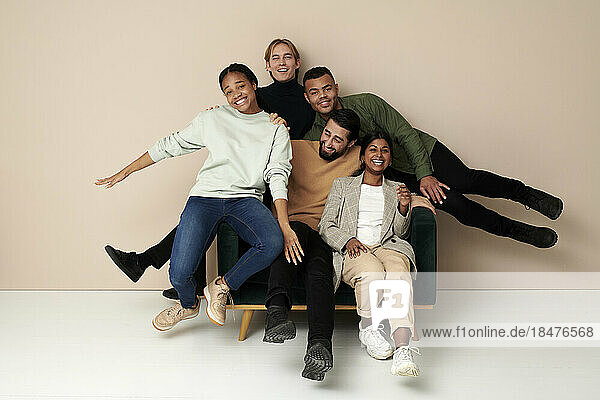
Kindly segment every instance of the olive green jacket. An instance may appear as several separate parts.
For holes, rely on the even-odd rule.
[[[361,126],[359,136],[361,138],[375,131],[383,131],[389,135],[393,142],[393,154],[392,167],[406,173],[415,174],[418,180],[425,176],[432,175],[433,169],[429,156],[437,139],[412,127],[403,117],[403,116],[384,100],[374,94],[365,93],[339,97],[342,107],[350,109],[356,112],[360,118]],[[319,140],[326,122],[317,112],[312,128],[303,137],[307,140]]]

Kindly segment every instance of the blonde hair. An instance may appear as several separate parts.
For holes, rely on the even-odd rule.
[[[300,55],[298,50],[294,44],[288,39],[282,38],[277,38],[272,41],[267,47],[266,49],[264,58],[267,63],[269,60],[275,47],[280,44],[285,44],[291,49],[292,53],[296,60],[300,59]]]

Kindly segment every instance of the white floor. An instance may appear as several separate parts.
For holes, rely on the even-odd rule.
[[[261,399],[304,399],[337,398],[346,400],[380,398],[429,399],[541,399],[599,398],[597,378],[600,374],[600,347],[510,348],[422,348],[423,357],[416,357],[423,373],[419,378],[403,378],[389,375],[390,361],[377,361],[368,357],[358,345],[356,334],[357,318],[353,312],[338,312],[334,340],[334,369],[328,373],[324,382],[311,382],[300,377],[306,341],[305,313],[297,312],[292,315],[299,329],[297,339],[282,345],[269,345],[262,342],[263,312],[256,312],[246,342],[236,341],[242,313],[238,311],[234,322],[230,311],[226,326],[219,328],[211,324],[202,312],[198,318],[183,322],[169,332],[161,333],[153,329],[150,322],[155,314],[171,303],[155,292],[25,292],[0,291],[0,398],[21,399],[138,399],[151,398],[174,399],[211,399],[234,398]],[[481,322],[484,315],[486,322],[569,321],[600,322],[600,291],[534,291],[488,292],[440,291],[436,311],[418,311],[416,321],[429,321],[436,315],[444,315],[444,321]],[[551,304],[558,304],[564,314],[549,313]]]

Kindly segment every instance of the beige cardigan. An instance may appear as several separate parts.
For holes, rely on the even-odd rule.
[[[343,265],[343,259],[346,252],[345,245],[351,239],[356,237],[358,216],[358,208],[363,174],[355,177],[345,177],[335,179],[326,202],[319,226],[319,232],[324,241],[333,248],[333,261],[335,273],[334,279],[335,291],[339,287]],[[405,254],[411,261],[411,270],[414,278],[416,276],[415,257],[412,247],[404,238],[408,237],[411,213],[410,207],[406,216],[402,216],[398,210],[398,202],[395,188],[399,183],[384,179],[382,184],[384,196],[384,210],[380,241],[383,248],[394,250]]]

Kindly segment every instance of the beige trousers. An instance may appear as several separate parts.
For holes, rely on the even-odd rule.
[[[407,256],[397,251],[384,248],[380,245],[368,246],[364,245],[370,250],[367,253],[361,252],[359,256],[355,258],[351,258],[346,254],[344,258],[342,273],[342,280],[351,286],[355,291],[358,315],[365,318],[371,318],[371,308],[368,293],[369,283],[375,280],[392,279],[400,279],[409,283],[410,287],[410,292],[409,311],[406,317],[402,318],[389,319],[392,333],[399,327],[403,327],[411,329],[411,335],[414,329],[414,316],[412,278],[410,272],[410,261]]]

